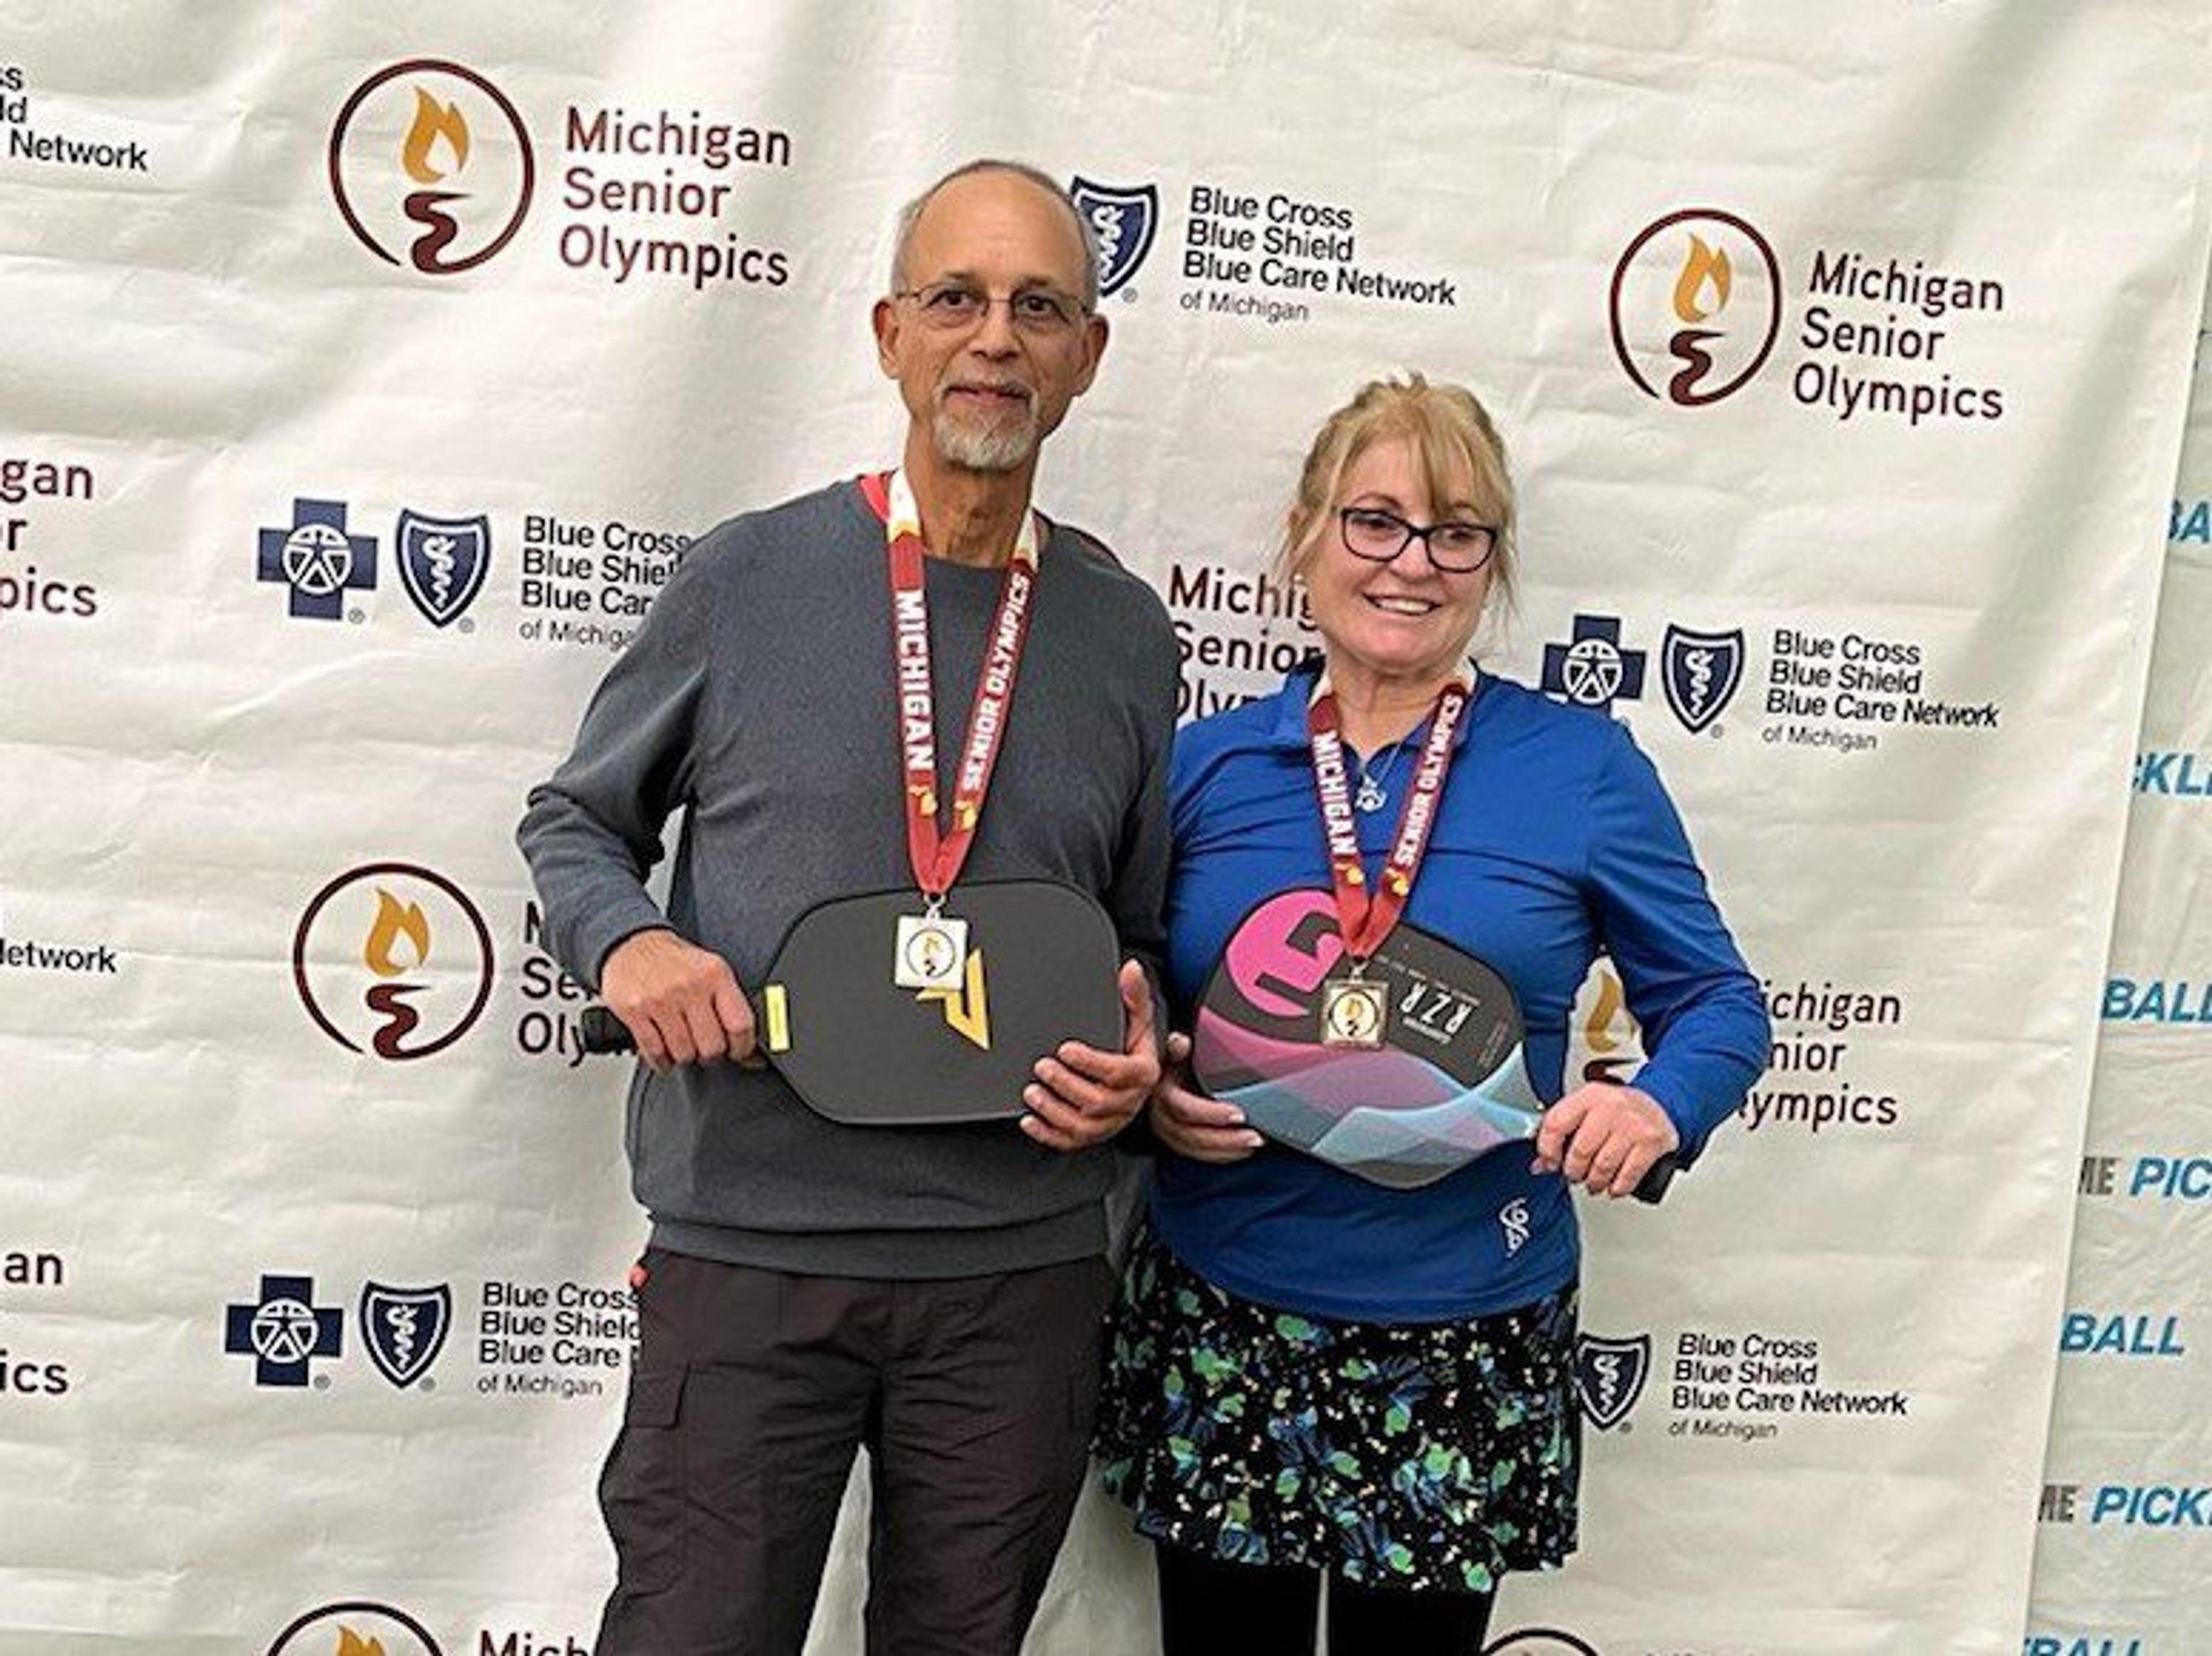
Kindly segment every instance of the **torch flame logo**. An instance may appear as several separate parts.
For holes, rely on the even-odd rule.
[[[402,163],[408,175],[420,185],[434,185],[465,167],[469,158],[471,138],[468,124],[457,104],[441,102],[423,88],[416,87],[416,112],[402,146]],[[452,156],[452,166],[441,169],[432,163],[433,149],[442,140]]]
[[[1733,272],[1727,252],[1713,248],[1694,232],[1689,236],[1690,245],[1673,291],[1673,310],[1683,323],[1692,325],[1703,322],[1728,306]],[[1699,304],[1700,294],[1710,286],[1714,300],[1709,307]]]
[[[1631,381],[1649,397],[1686,409],[1705,406],[1731,396],[1752,379],[1765,364],[1779,337],[1784,309],[1783,270],[1771,245],[1755,226],[1735,213],[1715,208],[1689,208],[1670,212],[1648,224],[1629,241],[1614,266],[1607,298],[1614,353]]]
[[[307,902],[292,937],[293,984],[308,1016],[327,1037],[348,1051],[396,1060],[426,1058],[451,1046],[475,1024],[489,1004],[495,973],[491,935],[477,905],[461,888],[436,870],[408,862],[386,861],[358,864],[334,877]],[[430,974],[434,931],[440,952],[439,970]],[[374,896],[374,914],[362,914],[370,893]]]
[[[1679,405],[1695,405],[1705,395],[1699,387],[1715,367],[1707,343],[1725,337],[1721,330],[1699,325],[1727,306],[1733,270],[1725,252],[1716,250],[1693,232],[1690,234],[1690,246],[1673,288],[1672,305],[1677,318],[1687,325],[1676,331],[1669,342],[1669,354],[1683,365],[1668,383],[1668,396]],[[1713,299],[1709,308],[1699,302],[1709,290]]]
[[[1624,1042],[1616,1031],[1616,1021],[1626,1010],[1620,981],[1610,967],[1601,967],[1598,975],[1597,995],[1582,1029],[1589,1055],[1583,1068],[1584,1082],[1614,1082],[1621,1079],[1620,1072],[1632,1061],[1623,1052]]]
[[[393,956],[394,945],[403,937],[411,945],[415,965],[426,964],[430,950],[430,931],[427,919],[419,905],[398,901],[388,890],[380,886],[376,888],[379,907],[363,949],[363,961],[378,978],[392,979],[406,969]]]
[[[349,1628],[340,1625],[338,1643],[333,1656],[386,1656],[386,1650],[380,1640],[374,1637],[363,1639]]]
[[[1623,1009],[1625,1002],[1618,980],[1609,970],[1601,973],[1598,995],[1584,1026],[1585,1039],[1593,1053],[1607,1056],[1618,1051],[1620,1044],[1611,1030],[1613,1020]]]
[[[377,258],[430,276],[446,276],[472,270],[510,244],[528,212],[535,188],[536,164],[527,126],[512,100],[498,86],[464,64],[425,57],[393,63],[362,80],[346,99],[333,124],[327,147],[328,177],[333,197],[349,229]],[[470,188],[454,187],[465,173]]]

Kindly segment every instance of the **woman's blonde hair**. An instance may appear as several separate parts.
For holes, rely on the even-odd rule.
[[[1303,576],[1334,526],[1336,497],[1346,471],[1365,450],[1378,440],[1400,437],[1410,444],[1416,470],[1434,507],[1465,495],[1497,533],[1489,563],[1492,594],[1510,603],[1515,591],[1514,496],[1504,446],[1487,412],[1472,392],[1456,385],[1432,383],[1410,371],[1403,378],[1372,380],[1325,421],[1309,450],[1274,564],[1274,574],[1285,582]]]

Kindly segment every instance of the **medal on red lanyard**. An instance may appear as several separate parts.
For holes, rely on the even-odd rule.
[[[1320,1004],[1321,1040],[1325,1046],[1374,1049],[1382,1046],[1389,1011],[1385,986],[1364,976],[1365,964],[1395,927],[1406,907],[1433,828],[1449,768],[1454,734],[1472,696],[1470,683],[1463,675],[1447,685],[1437,701],[1380,878],[1370,887],[1362,859],[1335,697],[1326,674],[1316,682],[1308,708],[1310,743],[1330,865],[1339,926],[1350,969],[1323,982]]]
[[[1012,695],[1030,622],[1042,539],[1035,513],[1025,513],[1005,575],[954,778],[949,818],[940,810],[923,543],[918,507],[902,471],[863,480],[863,495],[885,523],[904,807],[910,865],[922,900],[922,912],[899,917],[894,943],[894,986],[929,993],[959,993],[969,971],[968,922],[945,913],[946,900],[973,843],[1011,711]]]

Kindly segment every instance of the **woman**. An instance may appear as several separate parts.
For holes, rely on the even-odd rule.
[[[1100,1436],[1105,1479],[1156,1546],[1166,1656],[1218,1650],[1224,1636],[1261,1652],[1312,1651],[1322,1578],[1328,1576],[1331,1651],[1476,1651],[1503,1573],[1558,1566],[1575,1547],[1579,1416],[1573,1378],[1577,1238],[1568,1186],[1623,1196],[1663,1154],[1691,1160],[1764,1065],[1767,1019],[1655,772],[1620,725],[1467,666],[1486,604],[1513,582],[1512,494],[1498,434],[1470,393],[1413,377],[1370,385],[1326,422],[1307,456],[1279,562],[1304,588],[1323,646],[1323,664],[1295,670],[1279,693],[1186,729],[1174,754],[1170,973],[1183,1023],[1234,927],[1261,899],[1296,887],[1334,890],[1353,955],[1387,929],[1391,865],[1412,875],[1402,919],[1495,966],[1518,995],[1534,1085],[1557,1096],[1573,998],[1598,951],[1611,953],[1651,1055],[1634,1085],[1580,1086],[1549,1107],[1536,1146],[1498,1149],[1421,1189],[1391,1189],[1261,1139],[1234,1106],[1195,1093],[1181,1069],[1190,1043],[1178,1034],[1150,1118],[1164,1150],[1117,1310]],[[1323,818],[1333,750],[1343,754],[1330,821],[1357,827],[1356,855],[1340,834],[1333,867]],[[1418,786],[1431,832],[1407,869],[1405,802]]]

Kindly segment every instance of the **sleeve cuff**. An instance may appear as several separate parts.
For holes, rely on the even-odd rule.
[[[587,968],[586,979],[595,994],[599,992],[601,975],[607,957],[623,941],[648,930],[672,930],[666,918],[647,900],[641,896],[595,914],[591,920],[580,926],[577,937],[578,964]]]
[[[1686,1169],[1701,1155],[1711,1126],[1700,1125],[1686,1105],[1679,1098],[1677,1084],[1665,1074],[1647,1078],[1649,1065],[1629,1083],[1651,1098],[1674,1126],[1680,1142],[1676,1153],[1681,1166]]]

